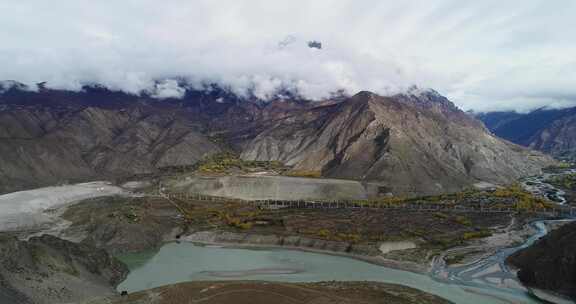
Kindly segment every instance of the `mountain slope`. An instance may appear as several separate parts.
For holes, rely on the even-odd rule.
[[[180,113],[174,109],[134,103],[127,107],[112,109],[100,107],[82,107],[75,105],[61,109],[45,106],[22,107],[12,106],[0,111],[0,191],[5,191],[71,181],[104,178],[112,178],[131,175],[153,173],[164,167],[192,165],[207,155],[218,152],[220,148],[201,133],[198,126],[188,119],[179,117]]]
[[[54,303],[73,303],[104,295],[115,295],[115,286],[123,281],[128,273],[128,268],[103,250],[83,244],[77,244],[48,235],[33,237],[26,241],[20,241],[15,238],[0,235],[0,303],[33,303],[37,304]]]
[[[395,193],[432,193],[455,191],[481,181],[505,183],[521,176],[536,173],[542,165],[551,162],[546,157],[501,140],[487,133],[480,123],[456,109],[447,109],[443,111],[431,111],[427,108],[409,103],[398,97],[388,98],[378,96],[368,92],[362,92],[347,100],[334,105],[319,107],[270,122],[263,131],[244,143],[242,147],[242,158],[257,160],[279,160],[298,169],[321,171],[324,176],[379,181]]]
[[[576,223],[569,223],[553,231],[533,245],[514,254],[507,259],[507,262],[519,268],[518,277],[527,286],[544,290],[551,291],[576,299]]]
[[[0,192],[70,181],[97,179],[115,179],[138,174],[156,174],[165,168],[191,166],[206,156],[231,148],[246,160],[282,161],[297,171],[319,171],[323,176],[379,182],[383,191],[397,194],[434,193],[459,190],[481,181],[506,184],[518,177],[537,173],[540,168],[551,163],[551,159],[501,140],[487,133],[482,124],[461,111],[445,98],[433,91],[414,90],[402,95],[384,98],[365,91],[349,98],[343,97],[317,102],[294,99],[277,99],[265,103],[257,100],[242,100],[223,91],[188,91],[182,100],[155,100],[149,97],[112,92],[97,87],[78,92],[47,90],[36,92],[12,89],[0,94]]]
[[[565,109],[539,109],[526,114],[521,114],[513,112],[498,112],[486,113],[477,115],[478,118],[483,121],[492,132],[501,137],[521,145],[552,154],[557,157],[576,158],[576,107]]]

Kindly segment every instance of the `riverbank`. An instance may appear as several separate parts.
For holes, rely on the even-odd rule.
[[[442,260],[442,267],[462,267],[473,264],[494,255],[499,251],[519,246],[525,242],[537,232],[528,219],[518,220],[512,217],[510,224],[505,227],[497,229],[493,235],[479,240],[472,241],[464,246],[448,249],[426,263],[418,263],[397,259],[390,259],[385,256],[397,256],[416,248],[400,248],[382,253],[381,248],[386,242],[368,245],[357,245],[345,242],[329,241],[298,236],[291,236],[285,237],[274,235],[263,235],[222,231],[201,231],[186,235],[174,241],[185,241],[204,246],[219,246],[227,248],[252,249],[279,249],[294,250],[346,257],[385,267],[422,274],[430,274],[442,279],[447,279],[449,275],[440,273],[437,265]],[[507,271],[503,269],[492,269],[492,274]],[[560,222],[548,225],[555,228],[562,226]],[[517,288],[519,282],[508,282],[512,287]],[[451,263],[446,263],[447,259]]]
[[[437,264],[441,260],[451,267],[460,267],[474,263],[493,255],[503,249],[516,247],[522,244],[538,231],[529,223],[534,219],[520,219],[515,217],[511,217],[509,225],[503,226],[495,227],[491,235],[481,239],[470,241],[468,244],[448,249],[436,257],[435,261]]]
[[[236,281],[234,282],[191,282],[175,284],[156,288],[149,290],[133,293],[123,297],[119,296],[91,300],[83,304],[168,304],[190,302],[200,302],[208,304],[266,304],[264,303],[287,304],[299,303],[306,304],[331,303],[350,304],[364,303],[411,304],[447,304],[451,302],[436,296],[411,288],[398,285],[372,282],[337,282],[299,283],[281,283],[250,281]]]
[[[512,217],[500,214],[456,214],[432,213],[398,210],[323,210],[319,209],[297,210],[260,210],[249,206],[219,202],[186,201],[178,203],[188,210],[190,219],[185,218],[171,202],[159,197],[110,197],[92,199],[67,207],[61,218],[71,224],[64,229],[56,232],[56,236],[75,241],[82,241],[115,254],[141,252],[160,247],[167,242],[184,240],[206,245],[217,245],[240,248],[281,248],[347,256],[383,266],[419,273],[430,273],[432,258],[454,248],[475,248],[466,254],[478,258],[486,257],[503,247],[517,245],[525,240],[529,233],[511,223]],[[380,247],[387,244],[397,244],[401,242],[411,245],[381,252]],[[488,233],[488,237],[464,240],[463,236],[474,235],[479,231]],[[243,223],[248,220],[255,224],[245,227]],[[464,263],[471,259],[456,257]]]
[[[159,251],[144,255],[127,255],[119,258],[131,266],[132,270],[126,281],[119,286],[117,290],[126,290],[130,293],[148,289],[163,285],[189,281],[235,280],[259,280],[275,282],[361,281],[379,282],[403,285],[439,296],[455,303],[484,304],[533,303],[537,303],[526,298],[525,293],[511,292],[504,290],[476,288],[472,286],[452,284],[434,279],[427,275],[398,270],[344,257],[283,249],[249,249],[224,248],[215,246],[197,246],[184,241],[179,244],[173,243],[165,245]]]
[[[271,235],[257,235],[242,233],[237,233],[213,231],[202,231],[181,237],[180,240],[203,246],[221,246],[227,248],[250,249],[277,249],[294,250],[338,256],[350,258],[373,264],[390,268],[424,274],[428,272],[428,266],[410,262],[387,259],[383,256],[378,254],[379,246],[359,245],[355,245],[350,243],[320,240],[297,236],[282,237]]]
[[[300,238],[298,244],[306,243],[306,241],[312,242],[316,247],[303,247],[286,246],[286,244],[290,242],[282,241],[285,245],[283,246],[273,246],[273,248],[287,250],[294,249],[298,249],[299,251],[320,253],[324,255],[337,256],[352,258],[359,261],[368,262],[372,264],[386,267],[379,268],[379,272],[388,269],[402,269],[421,273],[425,269],[411,267],[414,265],[407,266],[407,263],[399,263],[392,261],[383,261],[383,259],[378,257],[367,257],[334,251],[335,248],[347,248],[348,244],[344,244],[336,242],[330,242],[328,246],[325,241],[317,240],[308,240]],[[259,239],[259,241],[254,244],[241,243],[235,244],[229,244],[220,243],[230,249],[224,249],[226,250],[235,250],[230,248],[232,248],[263,249],[263,244],[267,244],[261,240],[265,239],[271,240],[270,236],[257,236],[247,237],[246,234],[241,233],[232,236],[228,235],[227,239],[239,239],[250,240]],[[258,269],[255,269],[253,275],[258,273],[259,274],[275,276],[285,276],[290,274],[286,272],[281,272],[284,274],[266,273],[260,273]],[[193,240],[199,241],[203,239],[206,241],[206,233],[202,238],[198,238],[198,236],[192,232]],[[320,265],[327,259],[322,257],[322,261],[314,262],[313,265]],[[427,284],[419,285],[424,291],[428,290]],[[219,242],[205,242],[204,244],[216,245]],[[332,251],[324,250],[318,248],[332,248]],[[179,237],[182,241],[186,240],[186,236]],[[224,272],[224,276],[229,275],[230,272]],[[376,246],[370,250],[379,250]],[[372,280],[381,275],[367,279]],[[348,281],[354,278],[352,277],[348,277]],[[206,272],[205,275],[210,275],[210,272]],[[209,235],[215,233],[209,231]],[[218,238],[212,238],[212,240],[218,240]],[[239,265],[247,265],[243,263],[239,263]],[[269,244],[264,247],[271,247]],[[220,263],[225,260],[220,259]],[[244,274],[244,270],[240,273]],[[487,302],[479,302],[483,304]]]
[[[114,196],[85,200],[65,208],[53,213],[68,223],[43,232],[53,234],[118,254],[129,252],[143,252],[175,241],[190,242],[207,246],[222,246],[231,250],[238,248],[258,250],[295,250],[349,258],[392,269],[407,271],[414,274],[434,274],[434,264],[430,265],[432,257],[446,252],[456,253],[441,259],[450,261],[449,266],[457,268],[441,279],[452,280],[455,273],[464,273],[466,267],[474,266],[480,261],[502,257],[497,253],[505,248],[517,246],[526,240],[532,232],[522,224],[524,220],[513,222],[506,214],[496,214],[424,212],[404,210],[354,209],[290,209],[266,210],[247,205],[224,202],[179,201],[175,204],[161,197],[136,197]],[[255,269],[247,273],[275,276],[291,275],[291,271],[279,269]],[[469,197],[465,194],[447,197],[461,199],[464,204],[471,200],[491,200],[474,193]],[[506,282],[487,282],[494,286],[518,288],[511,285],[509,276]],[[478,276],[466,275],[461,283],[465,285],[478,281]],[[494,273],[493,269],[483,268],[482,278],[488,273]],[[508,202],[508,198],[500,198],[500,202]],[[447,199],[440,197],[428,199]]]
[[[60,233],[60,237],[86,242],[115,254],[140,252],[159,247],[166,242],[187,238],[193,242],[214,245],[286,248],[344,255],[391,267],[422,273],[428,272],[432,257],[450,248],[474,241],[476,237],[491,233],[510,223],[511,218],[504,214],[493,214],[463,213],[453,214],[421,212],[405,210],[385,210],[355,209],[341,210],[305,209],[263,210],[246,205],[221,202],[179,201],[180,208],[188,210],[185,217],[169,200],[158,197],[138,197],[134,198],[113,197],[90,200],[70,207],[63,213],[63,218],[73,224]],[[404,244],[397,248],[387,248],[384,253],[379,249],[387,244],[393,245]]]
[[[508,257],[507,261],[518,270],[518,277],[525,285],[529,287],[534,294],[552,303],[564,303],[561,298],[571,298],[573,302],[576,298],[575,286],[576,288],[576,279],[573,274],[573,270],[576,269],[576,222],[572,221],[560,221],[563,225],[540,239],[535,241],[533,245],[519,251]]]

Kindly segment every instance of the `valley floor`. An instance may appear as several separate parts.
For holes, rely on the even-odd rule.
[[[420,272],[426,272],[432,257],[449,248],[461,246],[506,228],[512,219],[508,214],[498,214],[460,213],[456,214],[393,210],[354,209],[350,210],[330,209],[293,209],[265,210],[227,202],[181,201],[178,206],[188,211],[184,216],[170,201],[159,197],[109,197],[89,200],[68,208],[62,217],[72,224],[59,235],[72,240],[82,240],[113,253],[137,252],[158,247],[165,241],[180,239],[199,243],[244,246],[278,246],[310,250],[319,250],[366,258],[371,256],[375,262]],[[511,238],[506,241],[490,244],[486,247],[513,245],[514,241],[521,242],[521,237]],[[394,246],[399,242],[410,242],[411,246],[383,252],[381,247]]]
[[[535,233],[527,223],[536,219],[521,208],[535,208],[543,204],[540,200],[531,198],[516,188],[486,191],[482,190],[421,198],[424,203],[466,204],[477,202],[490,206],[510,206],[518,209],[519,213],[430,212],[382,209],[267,209],[225,200],[170,199],[153,192],[156,186],[144,183],[141,189],[102,188],[113,192],[98,189],[96,194],[86,194],[91,198],[82,197],[50,201],[48,205],[39,204],[37,208],[56,207],[49,212],[50,228],[29,229],[9,232],[22,238],[45,233],[105,250],[113,254],[138,253],[158,248],[167,242],[184,241],[206,244],[220,244],[237,247],[280,247],[348,256],[384,266],[422,273],[432,273],[441,279],[449,273],[446,269],[469,265],[494,254],[501,249],[518,246]],[[288,294],[307,289],[306,293],[322,295],[326,288],[340,290],[344,300],[371,303],[368,298],[353,298],[357,291],[367,288],[391,295],[398,295],[397,288],[378,284],[372,286],[353,283],[324,283],[326,284],[272,285]],[[182,286],[178,285],[130,295],[135,302],[117,302],[122,303],[174,303],[151,295],[168,293],[173,298],[182,294]],[[190,283],[189,287],[200,295],[207,285],[231,289],[230,294],[236,294],[247,285],[214,283]],[[508,287],[523,289],[513,277],[505,282]],[[248,290],[257,294],[266,283],[257,283]],[[403,296],[389,303],[414,303]],[[425,296],[433,303],[444,303],[433,297]],[[68,200],[85,199],[71,206]],[[491,268],[492,274],[505,271]],[[112,301],[123,301],[127,298],[119,298]]]

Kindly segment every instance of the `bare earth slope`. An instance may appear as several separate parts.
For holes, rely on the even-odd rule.
[[[15,106],[0,112],[0,192],[65,182],[152,173],[163,167],[182,166],[192,165],[207,155],[220,151],[219,147],[206,138],[190,120],[179,117],[180,113],[170,108],[153,107],[135,102],[127,107],[114,108],[75,106],[61,109],[44,106],[31,106],[27,107]]]
[[[193,303],[220,304],[290,304],[294,303],[311,304],[331,303],[352,304],[374,304],[378,303],[395,304],[408,304],[412,303],[427,304],[450,303],[440,298],[411,288],[390,284],[363,282],[331,282],[291,284],[287,283],[245,282],[192,282],[166,286],[140,292],[124,297],[117,297],[88,302],[92,304],[106,303],[111,304],[119,303],[128,304],[172,304],[188,302]]]
[[[53,236],[45,235],[40,237],[34,237],[27,241],[20,241],[11,237],[0,236],[0,303],[31,303],[36,304],[67,303],[79,301],[99,296],[115,294],[114,287],[122,281],[129,271],[125,265],[108,255],[104,250],[86,245],[74,243],[59,239]]]
[[[496,183],[508,183],[519,177],[537,173],[542,166],[552,162],[549,158],[490,135],[480,123],[454,108],[442,107],[430,108],[427,103],[419,104],[413,98],[395,97],[391,98],[383,97],[367,92],[362,92],[339,104],[320,107],[270,122],[266,129],[242,145],[242,158],[258,160],[280,160],[298,169],[321,171],[324,176],[382,182],[392,193],[432,193],[455,191],[481,181]]]
[[[543,129],[534,136],[529,146],[534,149],[548,152],[554,155],[562,156],[563,157],[576,158],[576,109],[573,110],[574,114],[562,118],[555,121],[547,128]]]
[[[279,99],[266,103],[256,100],[240,100],[221,91],[200,92],[189,91],[182,100],[157,100],[94,88],[79,92],[47,90],[36,92],[13,90],[0,94],[0,193],[64,182],[88,180],[96,178],[114,179],[139,174],[156,174],[161,170],[174,167],[188,168],[206,156],[232,148],[246,160],[281,161],[297,170],[321,172],[322,176],[376,182],[381,184],[381,193],[405,194],[456,191],[480,181],[507,183],[520,176],[538,173],[541,167],[551,164],[550,158],[496,138],[488,133],[480,122],[462,112],[449,101],[433,91],[412,91],[403,95],[383,97],[365,91],[349,98],[343,97],[319,102]]]
[[[524,114],[512,112],[496,112],[479,114],[478,118],[482,120],[490,130],[497,135],[519,144],[538,150],[546,152],[558,157],[572,159],[576,159],[576,107],[563,109],[539,109],[529,113]]]

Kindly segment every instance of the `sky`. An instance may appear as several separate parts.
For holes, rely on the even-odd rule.
[[[149,0],[57,0],[0,0],[0,80],[14,80],[29,84],[47,81],[47,85],[54,88],[79,89],[83,84],[94,83],[136,94],[146,91],[159,98],[180,97],[184,90],[176,79],[186,79],[190,86],[200,88],[207,83],[217,83],[240,95],[250,92],[263,99],[272,98],[280,90],[290,90],[310,99],[322,99],[339,90],[352,94],[365,89],[384,95],[401,92],[414,85],[423,88],[432,88],[449,98],[464,110],[484,111],[505,110],[526,111],[541,107],[564,107],[576,105],[576,0],[402,0],[184,0],[153,1]],[[308,48],[307,41],[322,41],[322,49]]]

